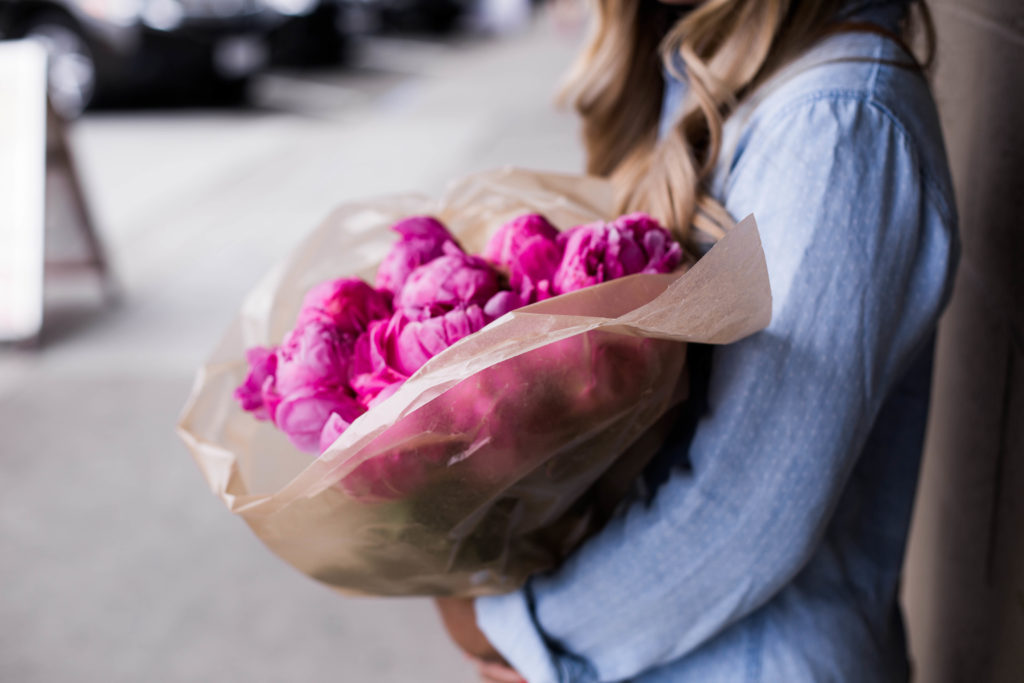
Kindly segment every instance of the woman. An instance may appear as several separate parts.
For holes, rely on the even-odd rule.
[[[482,665],[481,674],[494,680],[563,681],[781,681],[906,681],[909,669],[898,597],[900,573],[923,439],[935,324],[948,296],[957,253],[955,208],[937,117],[922,71],[903,45],[910,3],[893,0],[707,0],[684,12],[647,0],[601,0],[597,33],[574,73],[571,91],[583,120],[590,172],[611,177],[622,192],[622,210],[649,210],[701,250],[727,218],[755,214],[762,236],[774,298],[773,320],[766,330],[735,345],[712,349],[706,384],[696,383],[691,429],[685,421],[644,476],[651,489],[553,572],[534,577],[517,593],[471,601],[441,600],[440,607],[454,639],[474,657],[508,663]]]

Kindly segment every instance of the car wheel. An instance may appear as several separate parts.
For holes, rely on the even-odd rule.
[[[24,31],[24,37],[39,41],[48,53],[48,91],[51,102],[57,112],[66,118],[76,118],[88,105],[94,97],[96,89],[96,66],[92,50],[80,30],[69,17],[57,13],[44,13],[29,19]]]

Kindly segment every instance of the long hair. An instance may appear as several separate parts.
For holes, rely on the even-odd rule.
[[[646,210],[687,240],[693,227],[717,237],[731,220],[722,206],[708,194],[706,185],[720,154],[723,122],[743,98],[767,78],[822,37],[837,30],[885,32],[865,24],[843,24],[835,20],[845,0],[706,0],[686,13],[652,0],[597,0],[592,35],[571,70],[561,96],[581,114],[588,173],[611,178],[617,190],[620,211]],[[688,91],[678,123],[660,140],[657,135],[664,87],[662,69],[687,82]],[[922,1],[918,3],[919,21],[924,25],[927,59],[930,63],[934,40],[930,18]],[[908,21],[896,40],[911,40],[914,23]]]

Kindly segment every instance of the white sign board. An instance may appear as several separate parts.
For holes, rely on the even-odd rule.
[[[41,328],[43,305],[44,231],[46,132],[46,52],[35,41],[0,41],[0,342],[33,338]]]

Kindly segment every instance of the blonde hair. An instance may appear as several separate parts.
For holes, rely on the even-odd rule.
[[[611,178],[616,186],[620,212],[645,210],[674,230],[681,239],[688,240],[692,226],[716,238],[731,220],[722,206],[708,194],[706,184],[721,152],[722,123],[741,100],[781,66],[790,61],[823,36],[836,30],[885,31],[865,24],[838,24],[835,19],[844,0],[706,0],[676,20],[679,11],[652,0],[596,0],[596,19],[590,39],[569,74],[561,97],[572,103],[582,118],[588,173]],[[678,122],[660,141],[657,136],[664,88],[662,69],[687,82],[689,90]],[[929,58],[934,40],[927,11],[920,2]],[[679,69],[677,57],[685,67],[685,76]],[[904,26],[904,37],[910,36],[910,26]]]

